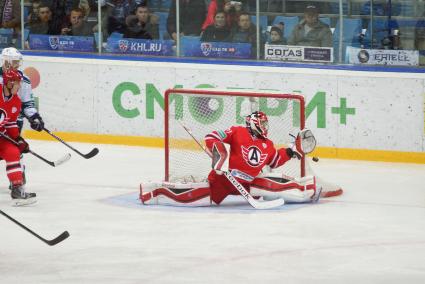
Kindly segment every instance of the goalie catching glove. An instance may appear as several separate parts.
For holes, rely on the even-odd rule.
[[[310,153],[315,149],[316,145],[316,140],[311,130],[307,129],[302,129],[298,134],[294,142],[294,143],[289,144],[289,146],[286,150],[289,157],[300,159],[306,154]]]

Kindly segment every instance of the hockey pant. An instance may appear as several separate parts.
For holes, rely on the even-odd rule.
[[[8,141],[2,140],[0,142],[0,156],[6,163],[6,170],[7,176],[11,184],[16,185],[23,185],[23,173],[20,161],[21,154],[18,148],[14,145]]]

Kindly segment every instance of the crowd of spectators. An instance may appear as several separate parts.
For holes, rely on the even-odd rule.
[[[260,27],[256,26],[255,17],[255,1],[251,0],[170,0],[167,7],[162,7],[160,11],[150,6],[159,0],[30,0],[25,5],[26,10],[24,27],[31,34],[62,35],[77,36],[93,36],[101,29],[103,43],[111,36],[117,34],[124,38],[173,40],[177,41],[178,36],[187,36],[198,37],[201,42],[249,43],[252,47],[252,54],[256,54],[257,46],[263,47],[265,43],[277,45],[287,45],[330,47],[334,46],[333,31],[336,21],[332,22],[333,29],[329,28],[331,23],[321,21],[320,13],[329,14],[335,8],[325,1],[286,1],[286,6],[279,0],[260,0],[260,7],[267,2],[268,8],[263,10],[273,13],[268,18],[266,23],[260,22]],[[15,35],[19,35],[21,31],[21,0],[0,0],[0,21],[2,29],[13,29]],[[274,18],[280,14],[295,13],[302,15],[298,24],[290,29],[284,27],[284,23],[272,24]],[[422,20],[414,32],[415,39],[414,48],[424,47],[424,24]],[[388,4],[379,3],[373,6],[373,14],[381,17],[391,14]],[[365,0],[360,11],[360,15],[369,15],[371,8],[370,1]],[[362,28],[368,28],[369,22],[367,16],[362,23]],[[98,18],[98,1],[101,7],[101,19]],[[177,15],[177,1],[179,2],[179,15]],[[257,37],[257,28],[261,30]],[[162,17],[167,12],[166,18]]]
[[[121,34],[126,38],[153,39],[166,39],[177,40],[177,14],[176,3],[179,1],[180,14],[178,15],[180,36],[197,36],[203,41],[251,43],[254,47],[258,39],[264,43],[271,40],[271,35],[257,39],[256,26],[251,19],[250,7],[247,0],[233,1],[229,0],[172,0],[168,12],[168,16],[165,23],[166,34],[160,36],[160,17],[150,10],[149,0],[101,0],[101,27],[104,40],[112,34]],[[97,12],[98,8],[97,0],[32,0],[26,20],[25,26],[31,34],[65,35],[80,36],[90,36],[99,31]],[[20,0],[0,0],[6,8],[10,6],[10,12],[1,14],[3,27],[12,27],[20,28]],[[273,27],[273,42],[286,42],[283,33],[283,28]]]

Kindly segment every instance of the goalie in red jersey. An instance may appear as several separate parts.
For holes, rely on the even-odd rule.
[[[23,184],[23,173],[20,161],[20,157],[22,153],[26,153],[30,150],[27,143],[20,135],[17,120],[21,110],[22,103],[17,93],[19,92],[21,81],[21,74],[17,71],[11,69],[3,72],[3,84],[0,89],[1,96],[0,97],[0,156],[6,163],[6,170],[7,176],[11,184],[11,197],[14,205],[19,206],[34,203],[36,195],[35,193],[29,193],[25,192]],[[17,142],[17,146],[4,138],[4,136],[8,136]]]
[[[317,201],[320,195],[320,188],[317,188],[314,176],[291,180],[264,175],[261,172],[264,167],[276,168],[293,158],[301,158],[304,154],[302,143],[303,137],[307,141],[314,141],[314,145],[307,152],[311,152],[315,146],[315,140],[310,130],[302,130],[298,136],[295,143],[286,148],[276,149],[272,141],[267,138],[268,130],[268,117],[262,112],[256,111],[246,117],[246,126],[233,126],[224,131],[213,131],[205,136],[206,150],[212,158],[212,170],[208,176],[208,182],[190,183],[146,183],[140,185],[140,198],[143,204],[177,205],[181,203],[198,206],[207,205],[213,202],[218,205],[229,195],[241,195],[235,187],[223,173],[222,168],[228,157],[229,172],[252,196],[270,200],[281,198],[288,202],[308,202]],[[224,144],[230,144],[230,156]]]

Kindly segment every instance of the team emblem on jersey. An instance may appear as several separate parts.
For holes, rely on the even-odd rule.
[[[248,148],[246,148],[243,146],[241,146],[242,151],[242,155],[245,161],[250,165],[254,167],[257,167],[264,163],[265,159],[267,158],[267,154],[262,154],[262,153],[256,146],[252,146]]]
[[[16,113],[17,112],[17,108],[16,107],[12,107],[11,111],[12,113]]]

